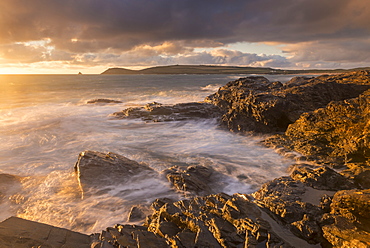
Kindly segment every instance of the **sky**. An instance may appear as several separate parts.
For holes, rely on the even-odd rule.
[[[131,69],[140,69],[155,66],[180,64],[248,66],[293,69],[370,67],[370,0],[0,0],[0,73],[38,73],[100,73],[110,67],[121,67]]]

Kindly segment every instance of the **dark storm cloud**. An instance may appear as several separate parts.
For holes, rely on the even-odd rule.
[[[220,63],[221,56],[208,53],[197,53],[189,54],[193,48],[217,47],[236,42],[275,42],[275,44],[288,44],[285,50],[288,54],[293,56],[292,61],[314,61],[315,59],[324,61],[357,60],[370,57],[370,9],[368,1],[359,0],[206,0],[31,0],[0,0],[0,40],[3,58],[12,58],[11,49],[3,50],[7,47],[19,47],[13,58],[28,61],[62,59],[70,60],[74,58],[84,61],[96,61],[105,54],[109,59],[127,57],[140,64],[140,54],[144,63],[170,63],[173,59],[159,55],[171,56],[182,54],[177,60],[189,60],[197,58]],[[281,57],[267,58],[251,54],[239,54],[229,51],[226,61],[233,64],[238,62],[248,64],[259,62],[286,65],[291,63]],[[43,40],[49,40],[48,46],[56,48],[53,52],[38,47],[22,46],[20,42]],[[90,53],[102,53],[92,59]],[[144,49],[144,45],[149,45],[152,49]],[[334,52],[342,51],[341,57]],[[125,51],[130,53],[122,55]],[[360,43],[360,48],[355,46]]]
[[[182,1],[164,0],[53,0],[2,0],[0,4],[1,11],[0,18],[1,42],[7,42],[37,40],[44,38],[51,38],[53,43],[59,47],[76,51],[95,51],[108,48],[129,49],[134,46],[146,43],[157,43],[174,40],[207,40],[225,43],[248,41],[256,42],[261,41],[292,42],[308,41],[320,39],[331,39],[349,36],[362,37],[369,35],[370,10],[366,1],[354,0],[258,0],[186,0]],[[79,39],[79,42],[71,42],[71,39]]]

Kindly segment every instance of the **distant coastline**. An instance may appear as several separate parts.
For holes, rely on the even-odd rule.
[[[100,74],[124,74],[128,75],[147,74],[311,74],[334,73],[340,73],[359,70],[370,69],[370,67],[361,68],[345,69],[323,69],[301,70],[291,70],[277,69],[265,67],[249,67],[227,66],[196,65],[172,65],[168,66],[162,66],[152,67],[140,70],[133,70],[122,68],[110,68]]]

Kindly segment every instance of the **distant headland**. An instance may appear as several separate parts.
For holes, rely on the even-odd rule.
[[[110,68],[100,74],[124,74],[128,75],[143,74],[306,74],[313,73],[317,74],[324,73],[340,73],[357,70],[369,70],[370,67],[363,68],[345,69],[323,69],[301,70],[293,70],[277,69],[265,67],[249,67],[227,66],[198,65],[172,65],[168,66],[160,66],[152,67],[140,70],[133,70],[122,68]]]

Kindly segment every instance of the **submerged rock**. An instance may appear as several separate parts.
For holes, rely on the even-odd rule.
[[[21,177],[9,174],[0,174],[0,203],[2,200],[2,198],[6,198],[5,197],[15,193],[20,189],[21,185]]]
[[[183,103],[172,105],[165,105],[155,102],[145,105],[144,107],[128,108],[122,111],[113,113],[112,116],[119,118],[139,118],[145,121],[152,121],[156,122],[169,121],[176,121],[196,119],[203,118],[215,118],[221,115],[220,111],[218,107],[211,104],[200,102]]]
[[[81,189],[84,195],[90,191],[94,191],[95,194],[103,192],[107,186],[126,183],[133,178],[148,177],[155,176],[158,174],[148,166],[143,164],[140,164],[123,156],[113,153],[104,153],[93,151],[85,151],[80,153],[77,161],[75,165],[75,169]]]
[[[243,132],[248,131],[252,131],[265,133],[276,132],[283,132],[287,129],[288,125],[294,123],[303,113],[324,107],[331,101],[337,101],[356,97],[363,92],[370,88],[370,74],[367,70],[345,74],[320,76],[315,78],[294,78],[290,81],[284,84],[277,82],[271,82],[267,79],[263,77],[249,77],[230,82],[218,90],[218,92],[207,97],[205,101],[220,107],[224,112],[222,119],[223,125],[230,130]]]

